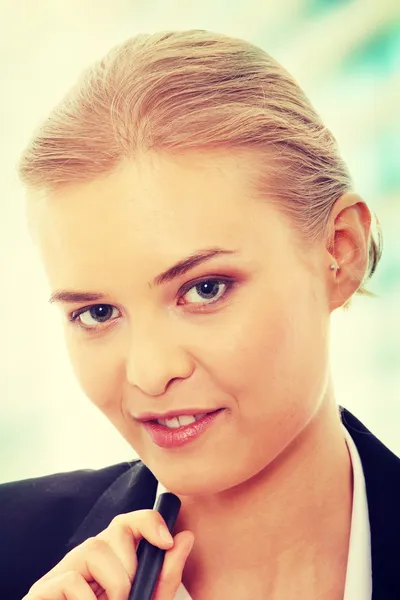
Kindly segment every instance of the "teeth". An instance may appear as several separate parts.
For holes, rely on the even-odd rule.
[[[205,416],[206,416],[207,413],[201,413],[203,414],[199,414],[195,416],[195,420],[197,421],[201,419]]]
[[[169,428],[176,428],[180,427],[179,419],[176,417],[175,417],[171,419],[161,419],[157,420],[158,423],[165,426]]]
[[[185,426],[190,424],[196,421],[196,420],[195,416],[191,415],[183,415],[178,417],[179,422],[181,426]]]
[[[195,415],[183,415],[169,419],[158,419],[157,422],[158,423],[169,428],[178,428],[182,426],[186,426],[195,422],[204,417],[206,413],[205,413],[194,416]]]

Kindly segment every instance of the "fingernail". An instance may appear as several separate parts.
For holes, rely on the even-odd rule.
[[[166,526],[162,524],[162,525],[159,526],[159,534],[163,541],[168,543],[171,544],[173,543],[173,539],[169,531]]]

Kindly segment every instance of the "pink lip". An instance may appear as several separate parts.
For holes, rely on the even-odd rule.
[[[203,432],[205,432],[225,409],[217,409],[219,410],[207,414],[201,419],[191,424],[174,429],[161,425],[153,421],[147,421],[143,423],[153,442],[157,445],[164,448],[170,448],[179,447],[197,439]]]

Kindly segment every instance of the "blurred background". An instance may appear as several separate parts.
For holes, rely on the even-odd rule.
[[[356,187],[379,217],[384,235],[384,255],[369,288],[379,295],[378,299],[358,298],[349,311],[335,313],[332,320],[332,356],[338,403],[348,408],[388,446],[400,455],[400,0],[201,0],[102,0],[35,0],[3,1],[0,8],[1,168],[0,271],[2,286],[0,320],[0,482],[79,468],[95,468],[133,458],[134,453],[83,395],[73,377],[63,345],[61,322],[54,308],[47,304],[49,290],[26,229],[23,192],[15,174],[17,160],[32,131],[75,80],[78,73],[112,46],[137,33],[169,29],[203,28],[241,37],[258,44],[279,60],[297,79],[336,136],[356,182]]]

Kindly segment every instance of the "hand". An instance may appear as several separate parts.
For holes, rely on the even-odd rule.
[[[67,554],[55,567],[33,585],[23,600],[127,600],[137,568],[137,558],[136,551],[140,540],[144,538],[154,545],[166,550],[163,567],[154,594],[154,600],[173,600],[181,582],[185,562],[192,548],[194,537],[190,531],[184,531],[177,534],[169,544],[160,534],[159,526],[166,526],[161,514],[154,510],[140,510],[116,516],[108,528],[95,537],[90,538]]]

